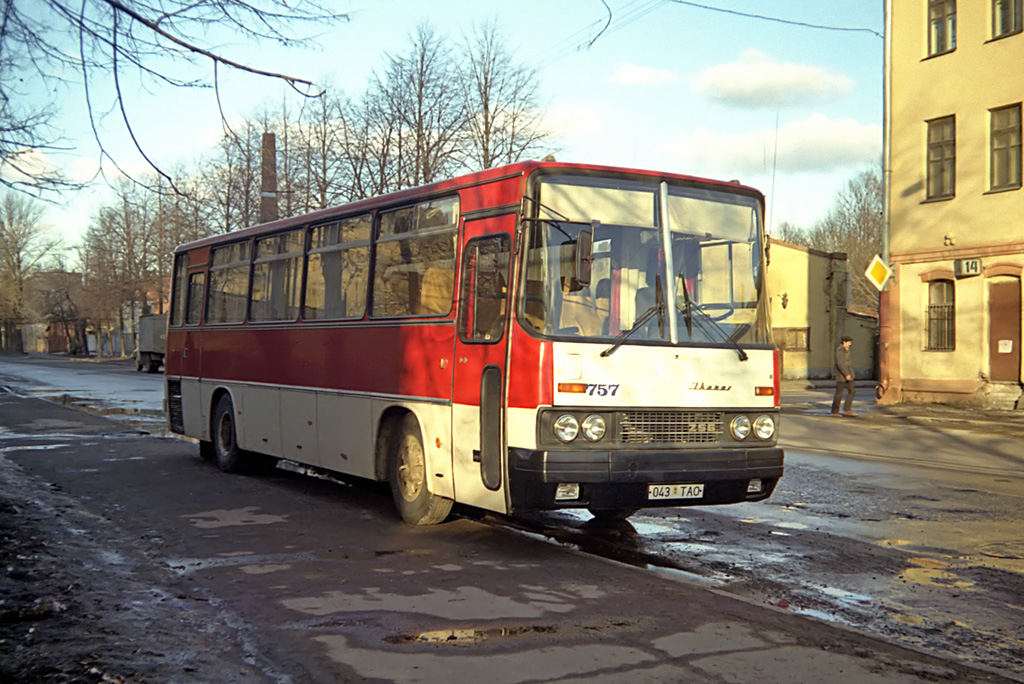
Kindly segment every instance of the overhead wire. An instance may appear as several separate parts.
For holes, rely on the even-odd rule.
[[[613,10],[605,0],[600,0],[606,10],[607,16],[589,23],[558,41],[542,56],[541,62],[551,62],[560,60],[574,53],[588,50],[601,38],[621,30],[662,6],[665,2],[746,18],[818,30],[843,32],[867,33],[882,38],[883,34],[876,30],[866,27],[835,26],[795,20],[755,13],[739,11],[687,0],[632,0],[613,15]]]
[[[786,19],[753,13],[744,12],[702,4],[688,0],[666,0],[672,3],[748,18],[814,29],[844,32],[863,32],[872,34],[880,38],[884,38],[883,34],[873,29],[865,27],[846,27],[825,25]]]

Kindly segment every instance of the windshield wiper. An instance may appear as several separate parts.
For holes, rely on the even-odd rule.
[[[660,312],[664,306],[663,302],[659,301],[642,315],[630,329],[621,332],[618,336],[614,344],[607,349],[601,352],[600,357],[608,357],[620,348],[629,337],[636,331],[643,327],[651,317]]]
[[[690,331],[690,322],[691,310],[696,311],[701,317],[697,320],[704,322],[699,326],[707,335],[709,330],[715,330],[724,342],[728,343],[734,348],[738,355],[739,361],[745,361],[749,358],[747,354],[718,321],[708,313],[702,310],[700,306],[691,304],[690,297],[686,296],[687,307],[684,311],[684,314],[687,318],[687,324],[688,334]],[[686,292],[684,280],[684,293]]]

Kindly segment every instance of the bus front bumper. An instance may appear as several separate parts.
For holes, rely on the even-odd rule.
[[[724,504],[764,500],[770,496],[783,472],[784,450],[774,447],[751,449],[679,450],[665,451],[545,451],[509,448],[511,512],[565,508],[626,509]],[[700,498],[652,498],[651,485],[688,485],[704,485]],[[560,485],[578,484],[578,497],[566,500],[565,491],[559,492]]]

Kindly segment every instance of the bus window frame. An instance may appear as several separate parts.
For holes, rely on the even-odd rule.
[[[510,301],[511,290],[510,286],[511,274],[514,256],[512,249],[512,236],[507,232],[499,232],[474,237],[464,242],[460,259],[459,278],[459,311],[457,319],[457,326],[459,338],[462,343],[474,345],[498,344],[504,340],[508,330],[509,314],[512,307]],[[498,316],[502,320],[501,335],[491,338],[468,336],[465,327],[465,318],[467,310],[471,304],[475,305],[478,300],[479,291],[476,286],[475,277],[478,273],[477,267],[473,267],[472,272],[474,276],[473,289],[470,293],[465,291],[469,281],[468,260],[477,255],[473,250],[476,244],[492,241],[503,243],[503,251],[506,255],[505,272],[497,274],[504,277],[504,294],[498,301],[504,304],[504,311]]]
[[[309,229],[306,225],[256,236],[251,242],[249,269],[249,282],[244,321],[254,325],[296,323],[302,320],[305,291],[307,256],[307,248],[309,237]],[[254,318],[253,313],[253,306],[256,302],[253,297],[257,266],[277,263],[298,258],[299,277],[297,285],[298,299],[294,316],[282,318]],[[295,251],[258,256],[260,243],[282,238],[293,233],[300,233],[299,249]],[[265,304],[269,309],[272,299],[260,300],[260,304]]]
[[[374,255],[374,232],[376,224],[376,214],[372,211],[336,217],[307,226],[304,242],[301,300],[299,317],[302,322],[317,323],[339,321],[356,321],[365,319],[370,311],[373,279]],[[356,316],[340,316],[306,317],[311,256],[343,252],[362,248],[367,248],[366,285],[363,294],[363,303],[362,312]],[[367,237],[356,240],[344,241],[316,248],[311,247],[315,231],[329,226],[363,218],[369,219],[369,229]]]
[[[252,237],[212,247],[210,251],[208,271],[209,277],[206,287],[207,294],[205,301],[202,322],[203,326],[235,326],[245,324],[248,320],[248,314],[251,300],[252,278],[252,267],[255,244]],[[210,299],[213,293],[213,274],[218,271],[242,267],[244,264],[247,269],[246,290],[242,318],[238,320],[226,321],[213,321],[209,320],[211,308]],[[248,259],[229,262],[222,264],[215,264],[215,256],[218,251],[230,249],[243,244],[248,245]]]
[[[372,233],[371,266],[369,278],[366,317],[375,320],[397,320],[426,318],[439,319],[452,318],[456,309],[455,297],[457,290],[460,253],[460,229],[462,222],[462,197],[457,191],[423,199],[414,203],[378,209],[375,215]],[[374,311],[377,300],[377,269],[380,256],[380,245],[430,237],[441,236],[451,237],[452,245],[451,268],[443,270],[451,274],[451,289],[448,309],[440,313],[427,313],[379,314]],[[453,201],[455,207],[452,213],[453,223],[419,228],[424,207],[447,200]],[[411,211],[413,215],[412,225],[408,230],[401,232],[384,232],[383,226],[386,217],[404,211]],[[428,271],[424,267],[423,276]]]

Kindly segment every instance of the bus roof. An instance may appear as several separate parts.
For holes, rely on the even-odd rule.
[[[722,181],[689,175],[623,167],[551,161],[527,160],[393,192],[322,209],[308,213],[252,226],[240,230],[215,235],[177,246],[173,252],[180,253],[201,247],[233,242],[267,233],[299,227],[326,220],[339,215],[370,211],[378,208],[399,205],[405,202],[503,178],[525,177],[538,170],[562,170],[581,173],[648,176],[712,185],[754,196],[763,204],[764,195],[755,188],[743,185],[736,181]]]

